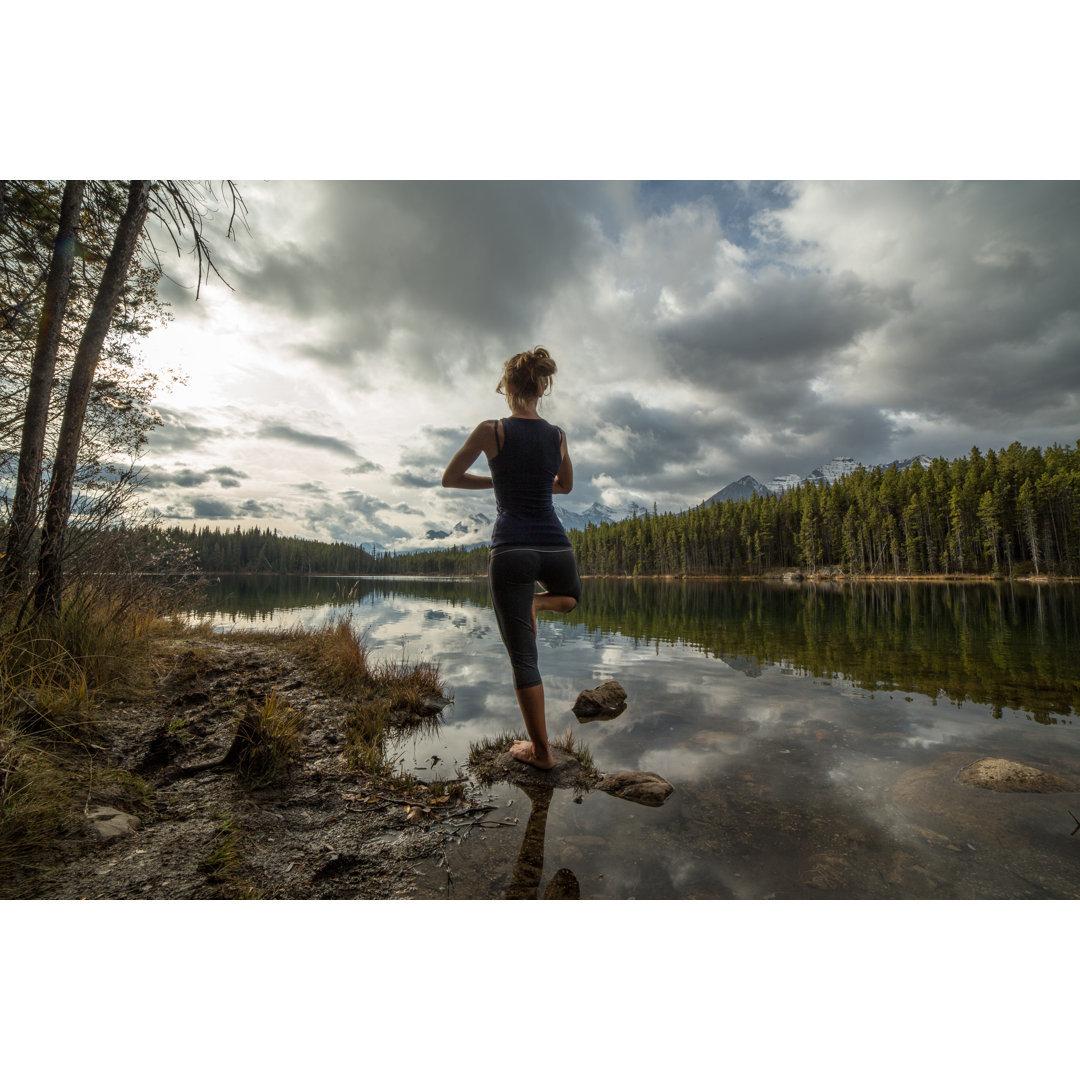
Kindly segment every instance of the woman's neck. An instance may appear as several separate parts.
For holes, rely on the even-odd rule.
[[[539,414],[536,407],[536,401],[530,407],[520,408],[513,408],[511,411],[511,416],[516,418],[533,419],[542,419]]]

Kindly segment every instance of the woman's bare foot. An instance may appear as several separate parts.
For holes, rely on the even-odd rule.
[[[549,751],[546,756],[539,756],[536,751],[533,742],[524,740],[515,740],[509,750],[511,756],[520,761],[545,771],[554,768],[554,760]]]

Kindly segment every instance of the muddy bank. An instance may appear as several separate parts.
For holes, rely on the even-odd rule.
[[[218,637],[159,642],[153,686],[138,700],[104,702],[97,712],[87,747],[93,754],[95,780],[51,864],[9,885],[9,895],[46,899],[228,899],[403,898],[412,894],[419,860],[437,860],[445,847],[482,822],[491,808],[469,783],[453,787],[349,772],[344,751],[349,701],[327,690],[309,662],[269,638],[259,642]],[[228,761],[241,717],[273,695],[300,719],[299,748],[280,778],[262,788],[245,784]]]

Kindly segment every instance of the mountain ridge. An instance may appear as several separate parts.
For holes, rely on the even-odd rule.
[[[750,498],[755,493],[760,495],[779,494],[792,487],[798,487],[805,483],[830,484],[856,470],[860,463],[849,456],[843,455],[832,458],[801,478],[797,473],[774,477],[764,484],[749,473],[722,488],[704,501],[706,505],[724,501],[738,501]],[[878,464],[867,467],[886,469],[895,466],[901,471],[912,466],[917,460],[924,469],[931,464],[932,459],[922,453],[910,458],[894,460],[886,464]]]

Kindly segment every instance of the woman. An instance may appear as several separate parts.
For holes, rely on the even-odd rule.
[[[545,349],[537,348],[510,358],[496,390],[507,398],[512,414],[502,420],[487,420],[478,425],[448,465],[442,479],[442,486],[472,490],[494,488],[497,508],[488,567],[489,585],[500,633],[512,665],[515,691],[529,740],[516,740],[509,751],[513,757],[544,771],[554,766],[547,736],[543,687],[537,662],[537,611],[571,612],[580,597],[580,582],[571,545],[554,511],[552,496],[572,491],[573,471],[564,433],[538,415],[539,399],[550,390],[557,365]],[[487,457],[492,476],[473,475],[467,471],[483,452]],[[545,591],[536,593],[537,582]]]

